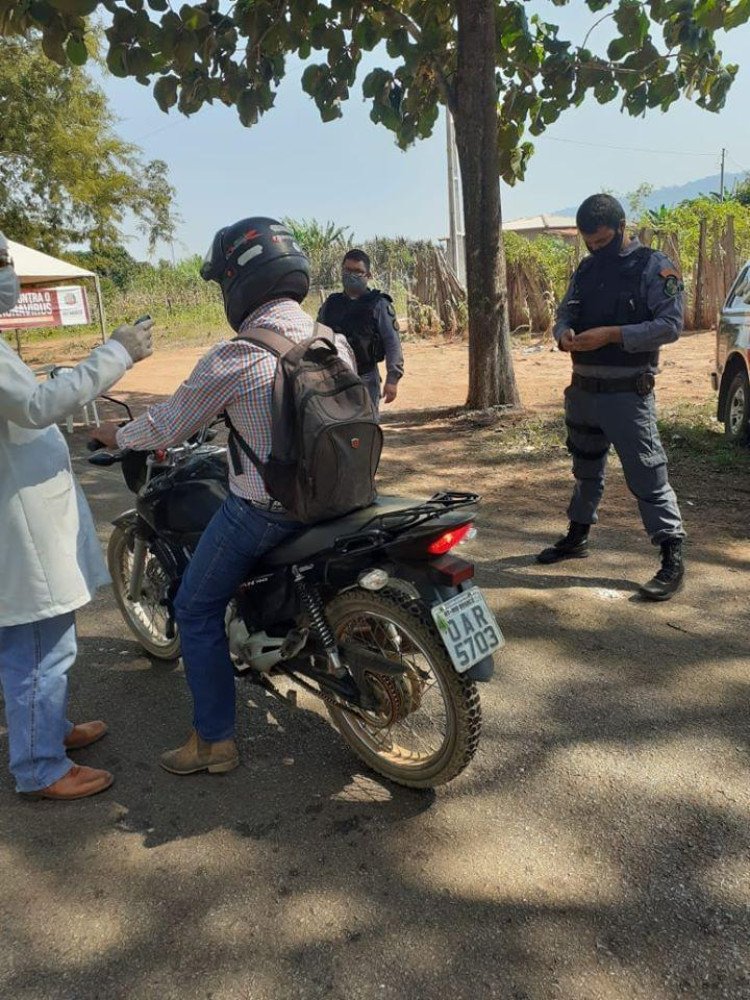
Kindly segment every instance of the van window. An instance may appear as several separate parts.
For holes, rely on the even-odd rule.
[[[750,305],[750,267],[745,267],[738,277],[738,278],[728,297],[727,304],[728,308],[736,308],[745,305]]]

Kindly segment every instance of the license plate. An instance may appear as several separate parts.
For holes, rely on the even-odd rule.
[[[466,672],[476,663],[504,646],[505,641],[501,631],[480,590],[474,586],[447,601],[432,607],[431,614],[458,674]]]

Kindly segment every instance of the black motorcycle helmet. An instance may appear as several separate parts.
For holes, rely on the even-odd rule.
[[[301,302],[309,291],[310,275],[309,260],[285,225],[273,219],[264,217],[249,217],[217,231],[200,271],[202,279],[216,281],[221,288],[227,320],[237,332],[248,315],[264,303],[277,298],[288,297]]]

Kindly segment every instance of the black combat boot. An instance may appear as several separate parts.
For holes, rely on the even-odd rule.
[[[647,583],[639,588],[640,596],[653,601],[665,601],[670,599],[682,586],[684,575],[684,564],[682,556],[682,539],[675,538],[667,540],[661,544],[661,567],[654,577]]]
[[[571,521],[569,527],[567,535],[561,538],[552,546],[544,549],[537,556],[537,562],[544,564],[549,564],[570,558],[583,558],[589,555],[588,540],[590,525]]]

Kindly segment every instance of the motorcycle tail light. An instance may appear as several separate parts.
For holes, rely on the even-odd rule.
[[[427,547],[427,551],[432,555],[442,555],[446,553],[456,546],[470,540],[476,536],[476,530],[471,522],[465,524],[447,531],[433,540]]]

